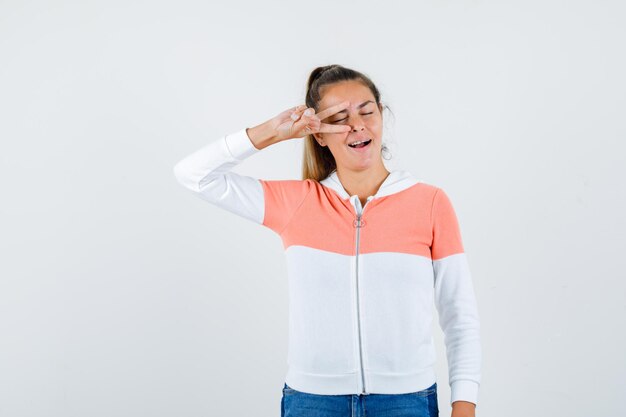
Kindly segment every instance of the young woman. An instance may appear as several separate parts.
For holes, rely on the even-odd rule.
[[[281,236],[287,260],[289,291],[289,332],[288,367],[281,403],[281,417],[318,416],[322,417],[375,416],[437,416],[436,354],[431,329],[433,299],[444,335],[451,391],[452,417],[474,417],[481,375],[480,325],[473,287],[457,219],[451,201],[442,189],[414,178],[408,170],[387,170],[381,157],[386,148],[382,142],[383,110],[379,91],[365,74],[336,64],[312,70],[307,84],[306,104],[285,110],[265,123],[220,137],[178,162],[173,170],[179,182],[202,199],[266,227]],[[231,168],[274,143],[304,137],[303,180],[264,180],[233,173]]]

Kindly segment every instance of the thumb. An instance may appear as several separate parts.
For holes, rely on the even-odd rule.
[[[290,112],[290,118],[295,121],[299,119],[300,117],[300,112],[307,107],[303,105],[300,105],[293,107]]]

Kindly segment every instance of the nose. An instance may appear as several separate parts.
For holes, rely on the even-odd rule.
[[[365,123],[363,122],[363,118],[358,115],[351,115],[350,117],[349,115],[349,119],[348,123],[352,128],[351,132],[357,132],[365,129]]]
[[[361,124],[353,124],[351,132],[357,132],[361,130],[364,130],[364,126]]]

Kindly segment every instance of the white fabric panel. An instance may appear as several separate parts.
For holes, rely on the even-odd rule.
[[[437,260],[432,263],[435,275],[435,303],[439,316],[439,322],[444,334],[449,373],[449,381],[451,388],[451,403],[459,399],[476,397],[481,379],[481,361],[480,322],[466,253],[458,253]]]
[[[259,224],[262,224],[264,217],[264,198],[262,185],[258,179],[231,172],[232,168],[243,161],[244,159],[260,150],[254,147],[247,135],[246,130],[243,129],[235,133],[220,138],[211,142],[179,161],[174,168],[174,173],[177,179],[183,186],[192,191],[199,197],[221,208]]]

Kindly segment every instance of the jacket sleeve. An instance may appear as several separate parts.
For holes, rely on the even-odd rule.
[[[434,193],[431,218],[432,228],[432,243],[431,250],[435,280],[434,287],[434,298],[439,317],[439,322],[444,334],[451,392],[450,404],[458,400],[467,401],[477,404],[478,391],[481,379],[481,360],[480,323],[472,280],[456,214],[449,198],[443,190],[439,188]]]
[[[311,180],[274,180],[268,181],[235,173],[230,170],[250,156],[261,151],[253,145],[245,128],[214,140],[184,158],[175,164],[173,171],[178,182],[200,198],[223,209],[271,229],[278,233],[282,231],[286,224],[305,197],[311,187]]]

